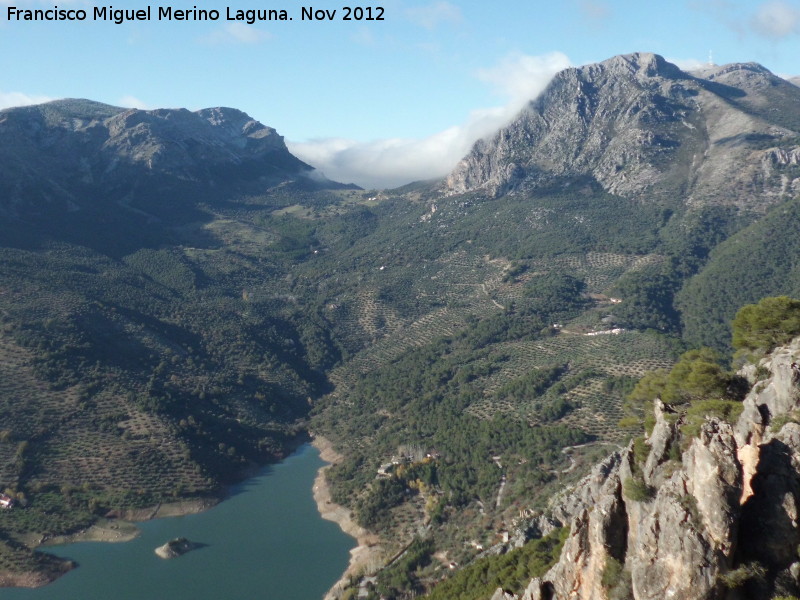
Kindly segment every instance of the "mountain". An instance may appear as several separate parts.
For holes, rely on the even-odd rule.
[[[289,152],[280,134],[238,110],[218,107],[192,112],[185,109],[138,110],[115,107],[86,100],[71,99],[0,111],[0,214],[24,227],[31,225],[54,236],[87,244],[91,238],[92,221],[102,220],[119,229],[116,240],[105,239],[99,231],[95,245],[109,251],[125,239],[134,241],[113,252],[118,253],[142,243],[142,229],[156,229],[206,220],[201,204],[233,200],[290,182],[302,189],[335,189],[348,187],[325,179]]]
[[[33,211],[75,210],[82,208],[80,192],[94,187],[109,193],[118,192],[122,197],[106,200],[119,202],[125,198],[119,189],[133,178],[143,178],[125,192],[134,197],[145,194],[139,188],[154,185],[170,185],[170,181],[193,182],[199,188],[228,182],[245,189],[254,183],[263,185],[309,174],[314,169],[289,153],[281,136],[273,129],[258,122],[239,110],[219,107],[191,112],[185,109],[140,110],[119,108],[85,100],[67,99],[36,106],[0,110],[0,139],[4,181],[16,181],[18,188],[5,188],[3,210],[13,215],[16,208],[26,215]],[[23,192],[32,179],[44,187],[38,197]]]
[[[727,327],[716,320],[784,284],[784,255],[795,243],[797,88],[755,64],[727,65],[688,75],[654,54],[634,54],[564,72],[507,127],[472,150],[446,181],[370,193],[324,180],[288,152],[277,132],[232,109],[135,111],[76,99],[0,112],[0,483],[20,509],[0,513],[0,577],[17,582],[21,574],[59,572],[60,565],[35,550],[34,538],[77,532],[100,518],[141,514],[141,509],[178,500],[214,502],[226,483],[242,477],[255,465],[281,458],[310,431],[327,437],[342,457],[328,472],[333,501],[346,506],[359,524],[379,534],[375,563],[391,562],[373,582],[382,596],[398,599],[425,592],[456,564],[472,564],[507,535],[515,543],[553,525],[535,518],[554,494],[580,480],[590,466],[637,434],[638,422],[631,425],[626,395],[647,372],[671,368],[680,353],[706,329],[715,346],[727,347]],[[500,571],[523,555],[542,566],[553,561],[567,532],[562,528],[533,548],[495,558]],[[746,270],[746,284],[721,274],[733,261]],[[759,241],[767,232],[779,236],[773,247]]]
[[[31,549],[41,537],[79,532],[102,516],[133,514],[140,508],[187,498],[208,506],[222,494],[224,484],[239,479],[256,465],[280,458],[299,442],[309,399],[328,389],[323,370],[338,358],[339,348],[330,340],[314,302],[296,303],[293,294],[303,295],[302,286],[286,278],[294,264],[312,255],[317,242],[311,229],[297,220],[275,214],[300,201],[321,210],[359,192],[312,175],[312,168],[290,155],[278,133],[234,109],[137,111],[81,100],[68,100],[0,112],[0,452],[0,488],[16,498],[16,509],[4,512],[0,526],[0,580],[5,585],[42,584],[69,566]]]
[[[713,204],[758,211],[780,200],[799,180],[780,177],[796,150],[800,120],[797,113],[800,89],[753,63],[711,67],[688,74],[655,54],[639,53],[615,57],[601,63],[565,70],[557,74],[541,95],[531,102],[514,121],[487,140],[480,141],[447,178],[444,191],[451,194],[480,190],[495,196],[515,190],[519,193],[563,176],[587,176],[598,182],[607,192],[644,202],[663,202],[669,205],[702,206]]]
[[[685,339],[691,344],[727,348],[730,343],[730,331],[728,325],[741,305],[755,302],[765,296],[777,294],[800,297],[800,271],[794,257],[800,253],[800,200],[796,197],[774,207],[761,218],[716,246],[709,256],[708,261],[697,275],[688,280],[676,297],[676,304],[681,313]]]

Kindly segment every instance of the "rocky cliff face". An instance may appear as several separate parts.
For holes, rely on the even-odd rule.
[[[776,594],[800,594],[800,406],[800,378],[796,364],[800,361],[800,338],[744,371],[754,385],[734,426],[713,417],[706,420],[697,436],[687,440],[680,432],[682,420],[656,401],[656,425],[646,441],[648,451],[645,459],[632,445],[601,463],[554,507],[554,515],[572,528],[558,563],[544,577],[531,581],[522,600],[601,600],[630,597],[637,600],[773,598]],[[498,600],[517,597],[500,590],[494,595]]]
[[[446,180],[446,189],[451,195],[479,190],[495,196],[536,187],[564,176],[589,176],[601,184],[606,191],[634,199],[678,198],[689,204],[731,204],[759,208],[770,204],[800,181],[780,168],[785,158],[797,150],[797,137],[800,126],[800,89],[758,65],[748,63],[711,67],[690,75],[655,54],[637,53],[558,73],[545,91],[491,139],[479,141]]]

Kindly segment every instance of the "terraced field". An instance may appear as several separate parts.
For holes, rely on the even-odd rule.
[[[373,293],[363,291],[356,296],[352,313],[356,316],[346,320],[338,319],[338,325],[350,328],[359,328],[373,338],[373,344],[333,371],[328,377],[336,387],[334,396],[345,397],[347,388],[359,375],[388,364],[411,348],[421,347],[438,339],[451,336],[466,327],[471,317],[497,312],[503,309],[492,296],[501,283],[505,263],[484,258],[469,257],[463,251],[449,255],[425,269],[433,274],[426,274],[409,293],[420,299],[434,297],[444,306],[423,314],[417,319],[403,319]]]
[[[363,291],[353,300],[351,327],[359,327],[373,339],[373,343],[330,373],[330,380],[336,386],[330,398],[347,405],[348,389],[363,375],[390,364],[407,351],[425,346],[438,339],[451,337],[470,326],[475,319],[502,312],[506,306],[524,297],[526,283],[535,275],[555,270],[569,273],[585,281],[588,293],[602,295],[625,273],[659,264],[665,259],[657,254],[640,256],[603,253],[559,257],[546,261],[520,261],[528,270],[515,280],[504,277],[510,262],[469,256],[458,251],[425,266],[424,275],[408,293],[421,298],[434,296],[446,304],[414,319],[404,319],[383,304],[377,294]],[[586,335],[603,327],[599,321],[612,304],[603,299],[594,301],[596,306],[569,322],[553,337],[531,340],[523,339],[495,344],[486,349],[485,356],[474,363],[478,371],[482,363],[502,365],[476,383],[483,389],[485,398],[469,405],[468,412],[485,420],[500,414],[516,415],[533,423],[538,422],[535,397],[519,404],[497,399],[494,394],[503,386],[531,371],[566,364],[569,375],[592,370],[595,374],[563,396],[575,408],[558,422],[579,428],[601,440],[616,443],[631,434],[616,426],[622,415],[622,397],[603,391],[603,381],[610,376],[640,377],[650,370],[669,367],[673,362],[673,351],[662,337],[648,333],[628,331],[617,334]]]
[[[534,423],[539,421],[533,401],[515,405],[508,402],[498,402],[491,394],[523,373],[557,364],[568,365],[570,373],[591,369],[599,374],[564,394],[564,399],[577,408],[558,421],[581,429],[604,441],[621,441],[631,433],[618,428],[617,423],[623,417],[621,396],[603,392],[604,375],[640,377],[646,372],[658,368],[667,368],[673,364],[668,347],[651,335],[635,332],[626,332],[619,335],[590,336],[564,334],[541,341],[504,344],[501,351],[510,357],[501,371],[488,378],[485,389],[486,398],[469,406],[469,412],[482,418],[490,418],[499,413],[516,414]]]
[[[27,485],[37,487],[72,485],[78,487],[87,486],[114,496],[134,494],[147,501],[174,493],[176,489],[191,492],[204,491],[210,483],[190,458],[188,447],[180,447],[169,424],[128,404],[125,399],[97,393],[89,402],[85,399],[80,385],[56,391],[34,375],[30,353],[5,336],[0,338],[0,418],[5,428],[0,446],[0,487],[15,489],[24,470]],[[121,411],[120,406],[127,406],[127,411]]]

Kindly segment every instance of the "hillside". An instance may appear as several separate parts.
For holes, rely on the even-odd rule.
[[[672,595],[686,599],[795,597],[799,593],[796,508],[800,429],[797,420],[800,397],[795,363],[800,359],[800,340],[796,339],[743,370],[753,388],[729,419],[714,414],[707,400],[705,420],[696,431],[688,426],[691,413],[655,401],[655,424],[643,443],[634,442],[622,451],[613,453],[567,494],[552,504],[558,520],[571,528],[559,560],[547,573],[531,581],[520,596],[497,589],[494,600],[565,598],[595,599],[618,598],[651,599]]]
[[[684,336],[690,343],[724,348],[728,346],[730,333],[727,326],[740,306],[754,302],[767,295],[783,294],[795,297],[800,295],[800,278],[794,258],[800,250],[798,246],[800,217],[798,197],[775,206],[761,219],[727,239],[711,252],[708,262],[698,274],[689,280],[677,298],[685,328]]]
[[[134,111],[83,101],[61,101],[44,105],[0,112],[0,214],[0,372],[0,488],[19,500],[20,509],[0,513],[0,568],[8,582],[40,565],[57,574],[62,568],[28,549],[35,539],[81,530],[101,516],[187,498],[219,497],[223,487],[261,463],[281,458],[295,443],[308,409],[307,399],[327,388],[323,369],[337,359],[337,351],[311,301],[302,308],[291,300],[295,285],[285,277],[292,264],[312,254],[313,236],[306,228],[286,226],[273,213],[300,199],[321,206],[341,201],[342,185],[306,177],[311,168],[290,155],[276,132],[233,109]]]
[[[511,529],[516,518],[543,510],[551,496],[637,432],[618,423],[627,414],[624,397],[644,374],[670,366],[707,325],[737,308],[736,280],[712,275],[730,260],[752,271],[752,294],[775,294],[784,277],[767,277],[783,251],[740,252],[765,229],[780,231],[790,253],[793,230],[780,211],[794,207],[800,90],[756,65],[728,65],[689,75],[655,55],[637,54],[565,71],[506,128],[474,149],[445,181],[368,192],[322,179],[289,153],[277,132],[234,109],[137,111],[77,99],[0,112],[0,386],[0,487],[19,500],[20,510],[0,511],[0,570],[13,575],[37,570],[46,557],[32,551],[41,536],[75,532],[97,519],[172,500],[219,497],[223,484],[245,475],[254,465],[280,458],[310,430],[328,437],[345,459],[329,471],[334,499],[352,509],[357,521],[381,534],[387,560],[408,546],[420,558],[380,572],[381,594],[397,599],[421,592],[452,563],[467,564]],[[727,345],[724,327],[714,324],[713,343]],[[704,276],[720,283],[706,298]]]

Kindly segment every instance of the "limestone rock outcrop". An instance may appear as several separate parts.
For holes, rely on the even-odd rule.
[[[744,410],[735,425],[716,418],[707,418],[697,436],[688,439],[680,434],[680,416],[667,414],[659,400],[655,402],[656,424],[646,441],[649,451],[645,460],[637,459],[633,444],[602,462],[569,493],[560,497],[552,513],[571,528],[558,562],[542,577],[532,580],[522,596],[497,596],[527,600],[607,600],[629,598],[640,600],[770,599],[777,595],[800,595],[800,424],[800,377],[797,365],[800,360],[800,339],[771,353],[758,364],[743,371],[754,385],[744,401]]]
[[[752,207],[773,204],[800,186],[800,180],[783,168],[797,162],[796,125],[775,112],[764,112],[763,106],[800,102],[800,88],[753,63],[713,66],[688,73],[653,53],[635,53],[559,72],[539,97],[531,101],[513,121],[490,138],[480,140],[448,176],[444,188],[449,195],[476,191],[493,197],[533,188],[556,185],[577,177],[596,182],[607,192],[631,199],[684,198],[689,207],[709,203]]]
[[[160,558],[167,559],[177,558],[195,549],[202,547],[202,544],[191,541],[184,537],[180,537],[171,540],[161,546],[157,547],[154,551]]]

